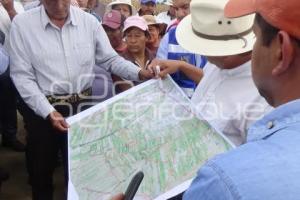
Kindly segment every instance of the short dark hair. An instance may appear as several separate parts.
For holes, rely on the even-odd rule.
[[[273,26],[266,21],[261,15],[257,13],[255,18],[255,22],[257,23],[261,30],[262,36],[262,42],[264,46],[270,46],[270,45],[272,41],[278,33],[279,31],[279,29]],[[300,47],[300,40],[295,38],[294,38],[299,47]]]
[[[279,29],[271,25],[267,22],[264,19],[260,14],[256,14],[255,21],[257,23],[261,30],[262,36],[262,42],[264,46],[270,46],[270,45],[272,41],[275,37],[279,31]]]

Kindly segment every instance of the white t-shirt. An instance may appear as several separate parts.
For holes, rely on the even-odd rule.
[[[210,63],[207,64],[204,69],[204,77],[200,82],[191,100],[196,107],[198,113],[213,126],[220,131],[231,140],[234,144],[239,145],[246,142],[246,136],[247,130],[251,124],[262,117],[267,112],[271,109],[263,97],[261,97],[252,79],[251,70],[251,63],[250,61],[236,68],[232,69],[221,69]]]
[[[7,53],[3,47],[1,43],[0,46],[0,75],[1,75],[7,70],[9,63],[9,57]]]
[[[9,38],[9,34],[11,23],[10,17],[9,16],[7,12],[1,4],[0,5],[0,30],[2,30],[6,37],[4,46],[5,46],[6,50],[7,49]],[[21,3],[15,1],[14,4],[15,9],[17,13],[20,13],[24,11],[24,9]]]
[[[156,17],[157,22],[162,23],[164,23],[168,25],[169,27],[169,23],[170,24],[172,20],[170,15],[168,15],[168,11],[163,12],[159,13]]]

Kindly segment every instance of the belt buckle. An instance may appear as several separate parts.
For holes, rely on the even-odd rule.
[[[68,103],[69,103],[73,104],[79,101],[79,99],[78,94],[73,94],[67,99]]]
[[[81,94],[75,93],[76,94],[67,95],[70,97],[64,98],[60,98],[59,96],[55,95],[48,96],[46,97],[48,101],[52,104],[57,103],[69,103],[73,104],[78,102],[82,100],[91,95],[92,91],[91,92],[91,88],[89,88],[79,93]]]

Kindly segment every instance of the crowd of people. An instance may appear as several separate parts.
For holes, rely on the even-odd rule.
[[[67,125],[65,118],[71,116],[113,96],[152,78],[170,75],[175,82],[190,99],[197,112],[216,129],[223,133],[237,148],[225,154],[217,156],[202,166],[188,190],[171,199],[297,199],[300,195],[299,138],[300,122],[300,94],[297,88],[300,78],[300,21],[300,0],[168,0],[164,2],[168,10],[158,14],[156,10],[156,0],[140,0],[138,8],[134,7],[131,0],[112,0],[107,6],[96,0],[38,0],[22,3],[11,0],[0,0],[0,131],[2,135],[2,145],[21,152],[25,151],[26,163],[33,200],[53,200],[53,175],[59,154],[63,161],[66,186],[68,179]],[[22,116],[27,133],[26,146],[17,139],[17,110]],[[7,180],[9,175],[4,169],[0,168],[0,182]],[[122,200],[124,196],[118,195],[113,199]],[[156,72],[156,66],[160,66],[160,71]]]

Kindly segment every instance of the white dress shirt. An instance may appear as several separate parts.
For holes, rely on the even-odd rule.
[[[103,28],[95,17],[85,12],[78,8],[71,6],[69,16],[64,26],[60,29],[51,22],[45,10],[44,6],[40,6],[16,16],[13,21],[11,28],[10,54],[11,56],[11,76],[21,96],[29,107],[38,115],[46,118],[54,109],[45,96],[56,94],[69,94],[78,93],[92,86],[94,75],[93,68],[95,64],[119,76],[129,80],[139,80],[138,74],[140,69],[130,62],[125,60],[116,53],[111,46]]]
[[[261,97],[252,79],[251,72],[251,63],[250,61],[234,69],[221,69],[210,63],[208,63],[204,68],[204,76],[200,82],[191,100],[196,107],[198,112],[212,125],[230,139],[234,144],[239,145],[246,142],[246,136],[247,130],[252,123],[262,117],[265,113],[271,109],[263,97]]]

